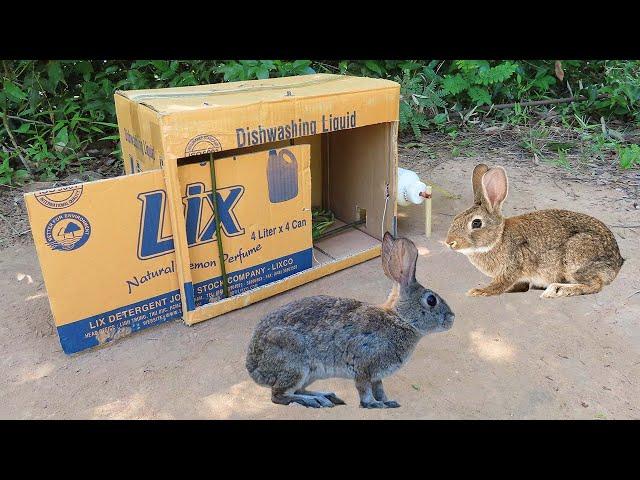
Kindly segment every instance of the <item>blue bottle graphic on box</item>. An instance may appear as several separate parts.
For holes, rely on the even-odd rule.
[[[287,201],[296,197],[298,193],[298,164],[295,156],[289,149],[280,149],[279,154],[275,149],[269,150],[269,156],[267,168],[267,176],[269,191],[269,198],[271,203],[278,203]]]

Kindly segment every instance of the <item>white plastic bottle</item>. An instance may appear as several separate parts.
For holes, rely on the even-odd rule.
[[[425,192],[427,188],[425,183],[421,182],[418,176],[415,172],[402,168],[398,168],[398,182],[397,201],[398,205],[405,206],[412,204],[422,204],[424,200],[420,193]]]

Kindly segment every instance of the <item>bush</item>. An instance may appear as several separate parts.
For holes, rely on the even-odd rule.
[[[21,183],[30,177],[45,180],[58,178],[71,166],[81,169],[86,162],[92,159],[90,151],[108,149],[109,153],[119,155],[113,95],[116,90],[170,87],[326,72],[387,78],[401,83],[400,129],[419,138],[421,130],[429,128],[448,129],[454,121],[495,104],[578,95],[586,97],[587,101],[563,105],[557,110],[586,118],[614,117],[629,121],[640,121],[640,61],[564,61],[560,64],[550,61],[504,60],[497,61],[479,60],[430,61],[416,60],[315,61],[305,60],[252,60],[190,61],[145,60],[133,61],[23,61],[2,61],[2,90],[0,94],[0,183]],[[520,108],[497,111],[491,115],[519,119]],[[637,165],[637,153],[632,148],[624,157],[625,166]]]

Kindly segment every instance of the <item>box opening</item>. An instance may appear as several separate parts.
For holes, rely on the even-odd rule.
[[[363,255],[373,257],[377,256],[384,231],[392,229],[394,212],[393,203],[389,200],[390,184],[394,180],[393,168],[394,162],[392,141],[394,124],[383,123],[281,141],[193,156],[178,159],[178,166],[194,163],[203,163],[218,159],[298,145],[310,145],[311,195],[311,207],[332,211],[336,220],[318,239],[313,241],[313,258],[311,270],[321,270]],[[272,288],[273,283],[249,290],[234,296],[241,297],[257,290]],[[199,317],[200,310],[206,311],[213,303],[207,303],[196,308],[195,315]],[[214,302],[217,305],[230,300],[233,296]]]

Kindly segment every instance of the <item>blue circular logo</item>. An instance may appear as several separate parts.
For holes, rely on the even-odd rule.
[[[66,212],[52,218],[45,227],[45,239],[47,244],[54,250],[71,251],[79,248],[87,242],[91,233],[91,227],[87,219],[82,215],[72,212]]]

